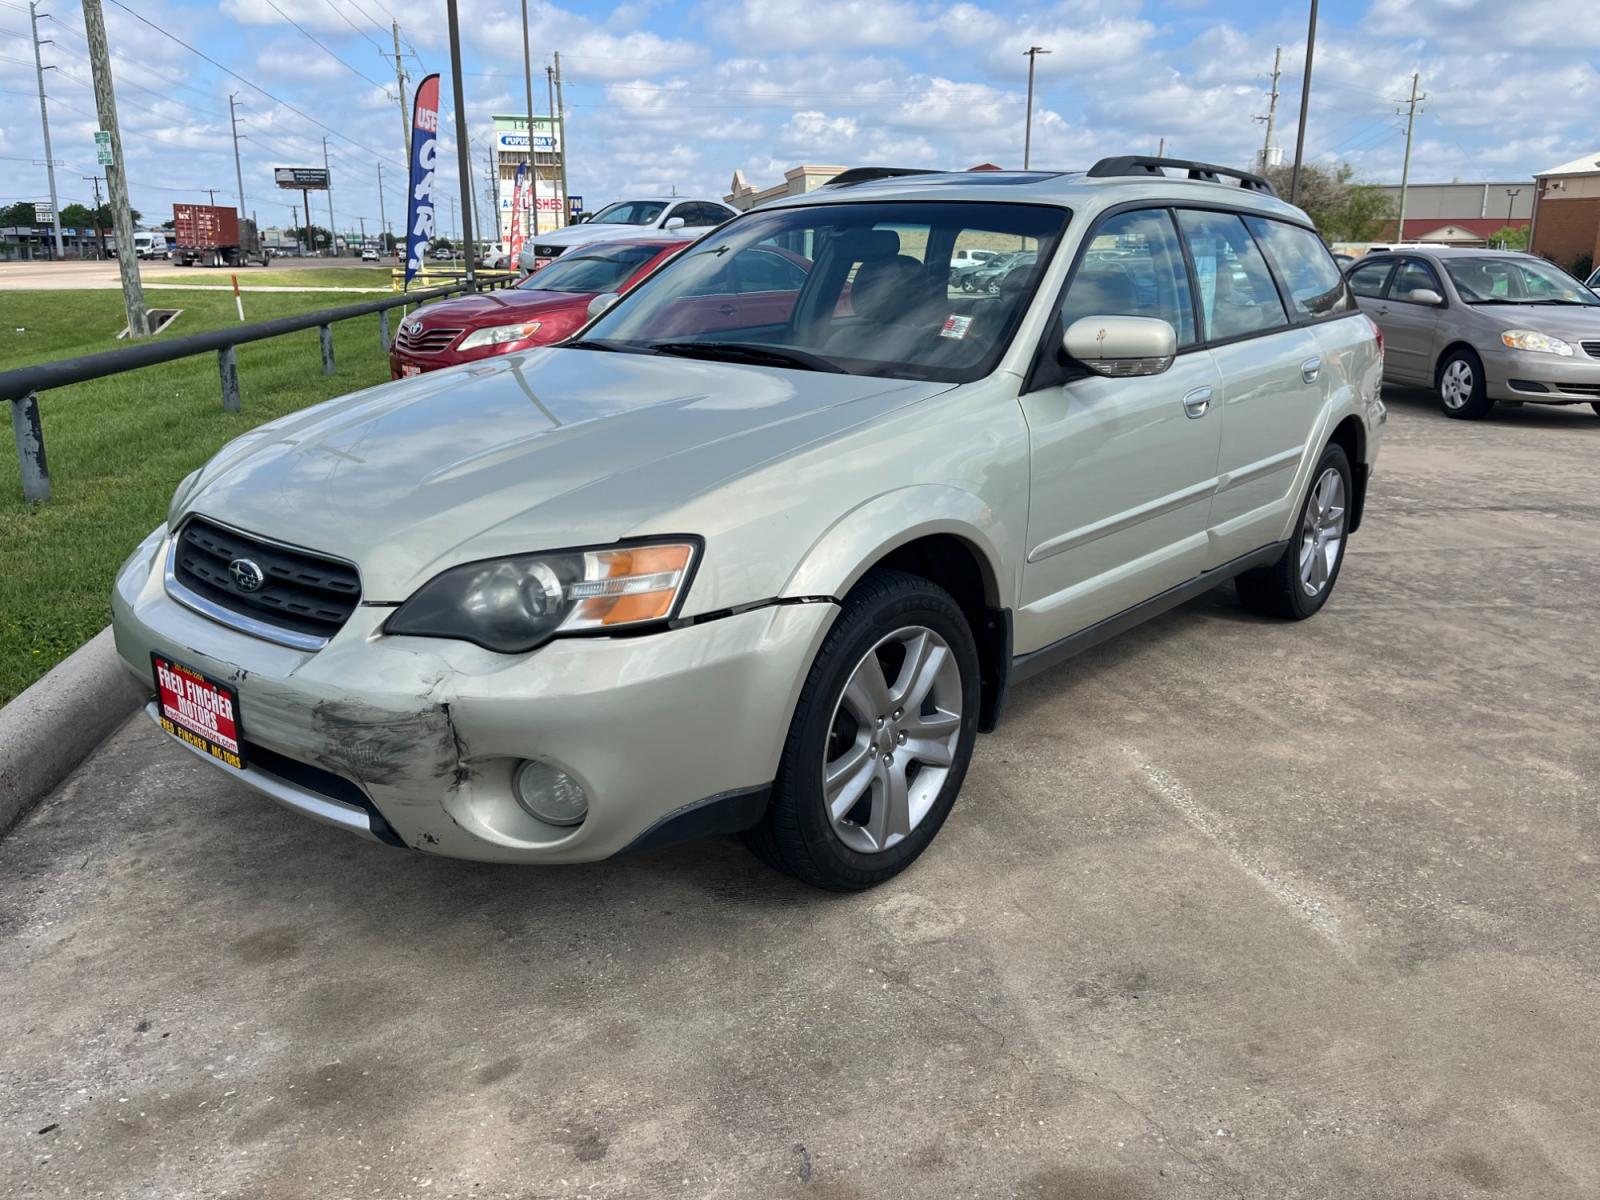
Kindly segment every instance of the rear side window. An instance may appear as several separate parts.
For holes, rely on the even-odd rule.
[[[1108,219],[1095,230],[1063,300],[1062,330],[1086,316],[1122,315],[1161,318],[1175,327],[1179,347],[1196,344],[1197,338],[1187,272],[1183,262],[1181,246],[1166,210],[1124,212]]]
[[[1271,219],[1248,217],[1245,222],[1276,267],[1300,318],[1312,318],[1349,310],[1351,306],[1338,265],[1320,237],[1310,230]]]
[[[1240,217],[1230,213],[1195,210],[1178,210],[1178,221],[1193,260],[1206,327],[1205,340],[1216,341],[1287,326],[1288,318],[1264,257]]]
[[[1394,264],[1392,260],[1382,260],[1363,264],[1351,271],[1347,278],[1350,287],[1355,295],[1370,298],[1381,298],[1387,279]]]

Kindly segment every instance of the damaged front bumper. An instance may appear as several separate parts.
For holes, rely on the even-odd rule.
[[[112,600],[117,652],[134,675],[151,688],[150,654],[161,653],[237,690],[247,765],[243,772],[216,763],[218,770],[317,820],[382,840],[452,857],[509,862],[582,862],[752,821],[760,812],[806,671],[837,610],[828,603],[772,605],[670,631],[630,637],[557,639],[529,655],[507,656],[449,640],[384,636],[389,606],[360,606],[328,645],[314,653],[276,645],[215,623],[168,598],[161,578],[167,533],[163,526],[146,539],[120,571]],[[581,783],[589,798],[588,816],[575,828],[544,824],[518,806],[511,785],[517,765],[530,759],[551,763]]]

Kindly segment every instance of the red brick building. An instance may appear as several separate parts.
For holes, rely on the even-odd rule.
[[[1591,269],[1600,259],[1600,150],[1536,175],[1536,194],[1530,249],[1569,269],[1580,267],[1586,259]]]

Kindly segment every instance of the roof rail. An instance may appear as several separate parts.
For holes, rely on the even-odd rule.
[[[1160,157],[1138,156],[1119,156],[1100,159],[1088,170],[1087,176],[1097,178],[1144,175],[1165,177],[1164,167],[1169,167],[1186,170],[1188,179],[1220,184],[1219,175],[1237,179],[1241,188],[1276,196],[1276,190],[1270,182],[1259,175],[1209,163]]]
[[[903,176],[948,173],[937,169],[888,167],[858,167],[846,170],[828,180],[822,187],[846,187],[876,180]]]

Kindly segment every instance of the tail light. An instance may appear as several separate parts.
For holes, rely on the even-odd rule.
[[[1367,321],[1375,336],[1380,359],[1381,360],[1384,354],[1384,335],[1380,326],[1368,315],[1362,314]]]

